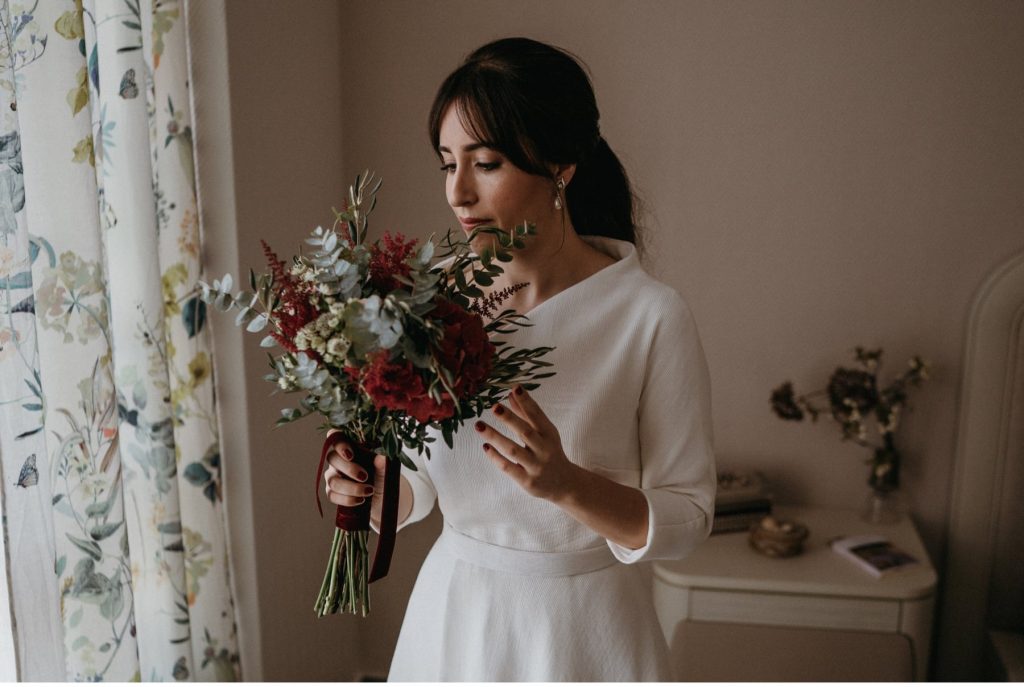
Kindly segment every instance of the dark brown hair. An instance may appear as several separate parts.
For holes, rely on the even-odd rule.
[[[636,243],[636,228],[633,191],[621,163],[600,134],[599,113],[591,81],[580,62],[565,50],[526,38],[505,38],[487,44],[474,51],[440,86],[429,115],[429,133],[434,150],[438,150],[441,120],[453,103],[463,125],[474,137],[507,157],[512,164],[526,172],[552,178],[548,165],[577,164],[576,172],[566,190],[567,208],[577,233],[614,238]]]

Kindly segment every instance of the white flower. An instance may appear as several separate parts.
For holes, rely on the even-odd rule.
[[[315,321],[314,326],[317,334],[324,338],[328,338],[333,331],[333,328],[330,324],[331,316],[328,314],[323,314]]]
[[[328,341],[326,349],[328,354],[338,358],[342,357],[347,353],[350,343],[344,336],[337,336],[332,338]]]

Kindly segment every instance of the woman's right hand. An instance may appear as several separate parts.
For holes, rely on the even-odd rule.
[[[371,498],[371,518],[373,522],[379,522],[381,502],[387,458],[379,454],[374,457],[375,478],[373,484],[367,483],[368,476],[365,470],[353,461],[354,455],[352,447],[345,441],[339,439],[327,455],[327,467],[324,472],[325,489],[329,501],[340,506],[352,507],[362,505],[367,498]]]

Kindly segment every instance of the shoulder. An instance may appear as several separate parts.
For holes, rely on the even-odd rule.
[[[693,314],[684,297],[673,287],[657,279],[648,273],[636,257],[627,258],[628,263],[624,265],[621,274],[621,288],[617,290],[620,305],[626,308],[636,317],[656,323],[664,322],[679,326],[684,325],[693,326]]]
[[[584,237],[588,244],[617,261],[602,270],[605,278],[599,279],[600,287],[593,302],[601,315],[619,323],[625,331],[634,336],[664,337],[684,336],[697,333],[691,310],[683,296],[673,287],[653,277],[644,267],[634,246],[626,242],[602,237]]]

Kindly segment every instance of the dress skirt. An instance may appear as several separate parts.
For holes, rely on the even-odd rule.
[[[672,679],[666,642],[654,611],[648,567],[619,564],[606,545],[574,552],[535,552],[515,550],[473,539],[447,525],[424,562],[409,603],[389,675],[389,681],[664,681]]]

